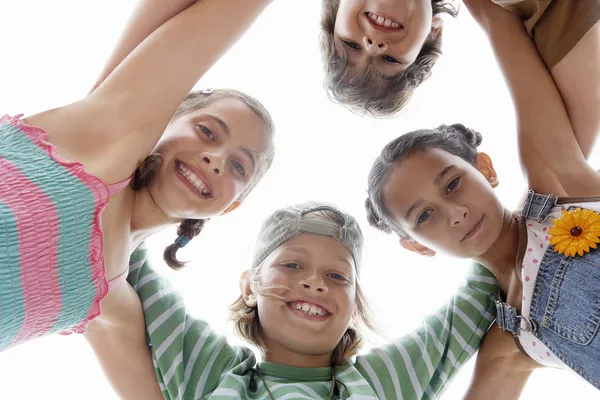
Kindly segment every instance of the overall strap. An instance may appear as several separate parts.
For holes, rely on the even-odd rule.
[[[519,315],[515,307],[499,300],[495,301],[497,313],[497,323],[500,330],[511,332],[514,337],[518,336],[520,331],[530,332],[534,333],[537,329],[537,326],[535,322],[526,318],[521,315]]]
[[[526,219],[534,219],[541,223],[546,220],[549,212],[556,204],[558,198],[555,194],[545,195],[536,193],[532,190],[529,190],[525,199],[525,202],[521,214],[522,217]]]

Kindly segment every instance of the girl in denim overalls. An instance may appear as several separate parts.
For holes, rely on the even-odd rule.
[[[369,176],[369,198],[366,203],[370,222],[378,228],[399,234],[402,247],[430,257],[438,251],[476,260],[492,271],[499,281],[502,292],[497,302],[498,328],[514,334],[516,348],[529,357],[530,367],[547,366],[571,369],[600,389],[600,250],[596,249],[600,233],[600,175],[588,165],[578,142],[593,142],[593,138],[576,138],[557,89],[518,19],[500,8],[491,5],[477,17],[488,34],[511,91],[517,112],[520,157],[530,189],[521,210],[513,212],[503,207],[493,192],[499,181],[489,155],[476,152],[482,138],[480,134],[459,124],[411,132],[396,139],[387,145],[375,162]]]

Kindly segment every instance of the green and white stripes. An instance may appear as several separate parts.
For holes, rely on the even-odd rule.
[[[339,391],[345,385],[350,399],[433,399],[440,395],[458,370],[476,351],[483,336],[493,320],[495,308],[493,301],[497,288],[495,278],[480,265],[474,265],[466,285],[462,286],[444,307],[424,319],[419,329],[386,345],[373,349],[336,369]],[[257,361],[249,348],[230,346],[224,338],[215,334],[206,323],[187,314],[184,302],[165,280],[154,273],[146,259],[147,255],[143,247],[132,254],[129,281],[137,291],[143,303],[148,335],[158,379],[166,399],[180,400],[197,399],[269,399],[263,383],[253,372]],[[305,369],[260,362],[259,367],[267,382],[268,387],[276,398],[290,400],[327,398],[332,385],[328,368]]]

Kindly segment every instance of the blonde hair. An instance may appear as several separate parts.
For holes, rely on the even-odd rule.
[[[372,331],[377,331],[365,296],[357,280],[355,297],[356,301],[356,310],[352,322],[333,351],[331,362],[332,366],[341,365],[353,356],[357,354],[363,343],[362,327]],[[251,344],[257,347],[264,356],[268,352],[262,333],[257,306],[249,307],[241,294],[230,307],[230,318],[238,335]],[[265,287],[260,280],[260,274],[263,262],[252,268],[250,285],[253,292],[276,301],[282,301],[281,297],[270,292],[279,286]],[[309,216],[328,219],[341,225],[338,215],[330,211],[322,210],[313,212]]]

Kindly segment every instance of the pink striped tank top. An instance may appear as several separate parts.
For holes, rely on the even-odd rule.
[[[54,147],[47,142],[47,135],[43,130],[26,124],[20,117],[3,116],[0,120],[0,351],[32,339],[54,333],[82,333],[90,321],[100,314],[100,302],[108,290],[103,257],[103,244],[100,216],[111,194],[127,186],[128,181],[108,187],[99,179],[85,172],[81,164],[64,160],[57,154]]]

